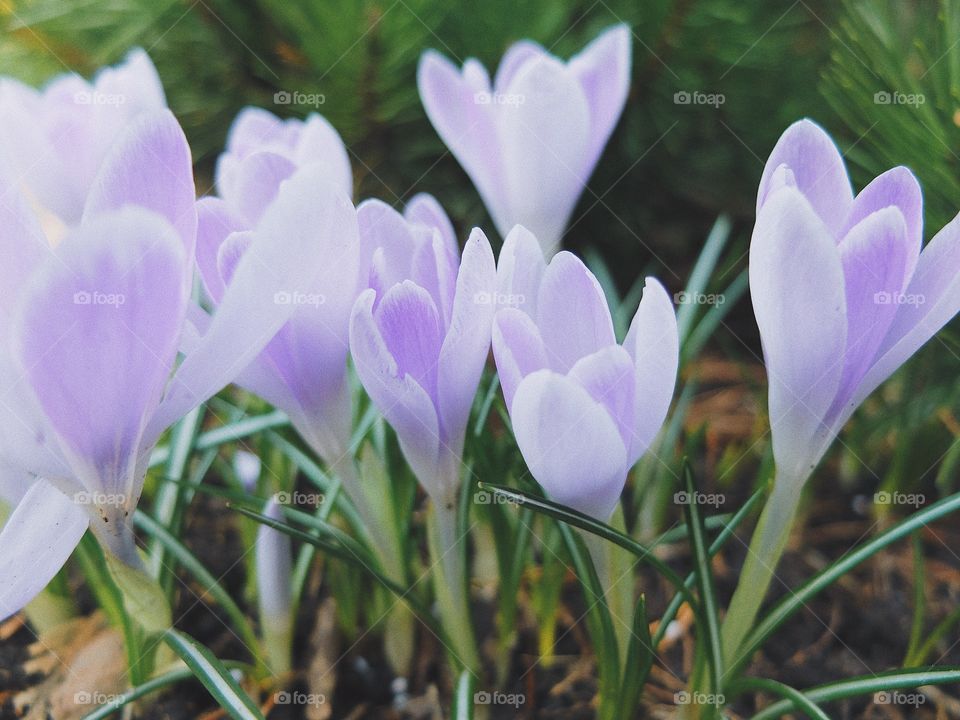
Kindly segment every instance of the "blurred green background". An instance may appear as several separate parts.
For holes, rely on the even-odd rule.
[[[606,26],[628,21],[635,34],[632,89],[624,115],[574,215],[566,247],[600,255],[623,293],[643,273],[656,273],[673,291],[681,290],[714,219],[722,212],[733,218],[733,239],[718,269],[714,290],[726,287],[745,266],[757,184],[764,161],[780,133],[793,121],[807,115],[824,125],[845,152],[857,188],[891,165],[906,164],[918,174],[926,197],[926,239],[960,209],[960,2],[953,0],[498,0],[471,2],[427,0],[7,0],[1,3],[0,72],[38,84],[68,68],[87,75],[138,45],[146,49],[158,67],[170,105],[184,125],[193,146],[201,191],[208,188],[213,164],[234,114],[246,104],[261,105],[281,115],[303,115],[318,109],[340,131],[350,150],[360,198],[374,196],[398,205],[420,190],[436,194],[464,234],[473,224],[494,230],[466,174],[446,151],[424,115],[414,80],[420,51],[431,46],[460,61],[475,55],[492,70],[509,43],[524,37],[534,38],[564,58],[577,51]],[[958,398],[956,375],[960,360],[955,332],[941,335],[859,414],[848,434],[847,450],[857,456],[867,453],[888,475],[880,480],[895,487],[930,481],[931,472],[946,486],[960,457],[951,417]],[[743,299],[711,341],[710,350],[752,365],[758,361],[759,347],[748,300]],[[325,96],[317,108],[274,104],[278,90]],[[719,106],[677,104],[675,94],[695,91],[723,95]]]

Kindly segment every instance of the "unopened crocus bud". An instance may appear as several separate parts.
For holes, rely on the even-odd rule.
[[[258,597],[262,635],[270,670],[277,677],[290,671],[293,627],[293,607],[291,581],[292,571],[292,549],[289,535],[262,524],[258,530],[255,549]],[[275,498],[268,501],[263,514],[275,521],[283,521],[282,507]]]

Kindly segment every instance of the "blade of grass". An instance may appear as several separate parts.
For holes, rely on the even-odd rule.
[[[279,410],[268,413],[243,419],[200,434],[197,439],[193,449],[200,451],[209,449],[257,434],[266,430],[288,425],[289,421],[288,417]],[[151,455],[148,467],[154,467],[167,463],[170,457],[171,451],[170,446],[162,446],[155,449]]]
[[[228,668],[207,648],[185,634],[171,629],[164,633],[164,639],[168,646],[182,659],[219,705],[235,720],[264,720],[263,716],[255,703],[241,687]]]
[[[736,685],[736,691],[754,690],[768,692],[780,696],[793,703],[794,707],[813,720],[830,720],[829,716],[820,708],[805,694],[785,684],[771,679],[753,678],[743,678]]]
[[[630,720],[634,718],[642,695],[642,691],[651,670],[654,658],[654,646],[650,635],[645,596],[641,595],[636,607],[631,637],[628,644],[627,659],[623,669],[622,692],[622,709],[621,720]]]

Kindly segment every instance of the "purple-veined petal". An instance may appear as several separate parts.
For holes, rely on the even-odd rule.
[[[19,611],[44,589],[66,562],[88,527],[88,515],[64,494],[43,479],[36,481],[16,507],[0,532],[0,578],[4,578],[0,590],[0,621]]]
[[[454,228],[448,216],[438,201],[431,195],[427,193],[418,193],[407,203],[403,214],[405,219],[411,223],[424,225],[439,230],[444,247],[450,255],[456,256],[459,250],[458,244]]]
[[[397,373],[412,378],[431,398],[436,405],[438,361],[443,340],[443,330],[435,303],[428,292],[409,279],[388,290],[374,311],[374,317],[385,346],[397,365]]]
[[[284,121],[265,109],[249,106],[242,109],[235,118],[228,132],[226,144],[227,151],[241,159],[269,144],[278,143],[284,134]]]
[[[498,66],[493,85],[496,93],[505,93],[518,70],[526,63],[550,55],[540,44],[530,40],[519,40],[511,45],[503,56]]]
[[[418,245],[411,226],[398,211],[378,199],[371,199],[361,202],[357,209],[357,215],[363,255],[370,258],[370,286],[376,290],[380,296],[394,285],[413,275],[413,260]]]
[[[579,81],[587,98],[591,119],[591,147],[587,161],[589,174],[599,158],[607,141],[615,128],[625,105],[630,85],[632,35],[629,25],[619,24],[607,29],[569,61],[569,69]]]
[[[57,259],[49,261],[31,282],[15,332],[17,355],[51,426],[55,429],[80,481],[89,488],[128,494],[146,418],[155,410],[175,359],[189,290],[189,274],[185,274],[182,243],[170,224],[154,212],[130,207],[96,216],[72,233],[60,246]]]
[[[551,368],[563,373],[568,372],[578,360],[616,342],[611,315],[601,287],[595,277],[576,256],[564,251],[556,255],[547,267],[540,285],[537,302],[537,324],[544,342]]]
[[[0,187],[0,256],[3,260],[0,266],[0,336],[6,336],[11,316],[25,282],[43,259],[53,254],[35,215],[31,211],[23,194],[14,186],[4,182]]]
[[[618,345],[611,345],[579,360],[567,376],[579,383],[591,396],[594,400],[605,408],[617,427],[626,450],[633,444],[636,406],[635,398],[636,374],[633,361],[629,353]]]
[[[959,214],[931,240],[921,253],[913,278],[904,293],[904,301],[899,304],[891,326],[876,354],[876,359],[857,388],[849,405],[854,408],[895,371],[960,311],[960,221]],[[851,413],[847,412],[838,419],[838,424],[844,423]]]
[[[921,189],[914,175],[908,168],[900,166],[888,170],[871,181],[856,197],[840,238],[844,237],[854,226],[869,215],[886,207],[894,206],[901,212],[906,224],[907,261],[904,269],[903,288],[909,282],[914,272],[921,248],[923,237],[923,203]]]
[[[635,423],[631,440],[628,444],[628,465],[632,465],[646,452],[663,425],[672,400],[679,364],[679,343],[677,323],[673,305],[667,292],[655,278],[647,277],[642,298],[624,342],[624,347],[632,358],[635,369]]]
[[[506,224],[504,180],[499,159],[505,153],[499,142],[491,108],[489,94],[479,94],[450,61],[434,51],[428,49],[420,58],[417,77],[419,93],[427,115],[440,137],[472,179],[491,214],[501,223]]]
[[[497,270],[497,306],[517,307],[532,318],[537,318],[537,299],[542,278],[547,266],[539,243],[534,235],[522,226],[516,225],[507,235],[499,256]]]
[[[474,228],[465,245],[457,280],[451,321],[439,355],[438,382],[438,411],[445,434],[451,445],[460,446],[472,404],[490,348],[491,327],[495,306],[486,300],[496,291],[496,268],[493,253],[487,238],[479,228]]]
[[[246,225],[233,211],[224,200],[214,197],[203,197],[196,204],[198,220],[196,257],[197,267],[206,292],[214,304],[219,303],[225,290],[224,282],[219,271],[217,262],[221,245],[231,233],[245,229]]]
[[[507,307],[497,311],[493,322],[492,335],[492,344],[500,382],[508,411],[511,409],[516,390],[523,378],[533,372],[549,367],[546,351],[538,329],[529,315],[516,308]]]
[[[513,401],[511,417],[516,440],[531,473],[552,499],[603,521],[607,520],[615,507],[626,480],[626,451],[616,424],[602,405],[596,402],[582,386],[571,378],[545,369],[528,375],[520,384]]]
[[[350,347],[357,373],[371,399],[396,432],[405,456],[413,471],[429,492],[437,493],[442,489],[437,485],[440,444],[439,424],[435,406],[427,393],[414,379],[400,371],[397,361],[390,352],[373,317],[375,291],[367,290],[358,297],[351,319],[350,332]]]
[[[812,208],[837,241],[842,237],[841,233],[853,202],[852,188],[840,153],[833,141],[820,126],[806,118],[791,125],[780,138],[767,161],[760,183],[757,206],[758,216],[762,207],[773,195],[772,179],[779,166],[785,165],[789,168],[797,188],[807,199]]]
[[[760,331],[769,384],[769,412],[778,474],[801,483],[809,474],[818,460],[817,449],[826,430],[822,425],[839,386],[846,343],[846,314],[843,272],[838,248],[833,237],[803,195],[794,188],[783,188],[766,200],[758,216],[750,247],[749,276],[753,306]]]
[[[138,47],[130,50],[122,62],[114,67],[103,67],[92,80],[96,91],[106,96],[122,96],[122,105],[134,105],[145,110],[160,110],[166,107],[166,99],[160,77],[154,65],[145,51]],[[116,113],[117,108],[110,108]]]
[[[229,285],[233,278],[236,270],[243,257],[253,243],[255,236],[254,231],[239,231],[230,234],[219,247],[217,258],[217,270],[225,285]]]
[[[897,207],[888,206],[868,216],[854,227],[840,243],[839,248],[844,272],[847,315],[847,336],[843,372],[833,411],[838,412],[841,406],[849,400],[864,374],[873,362],[877,351],[892,322],[900,302],[905,267],[909,256],[907,229],[903,216]]]
[[[183,132],[172,113],[164,110],[143,116],[133,123],[106,157],[88,196],[84,210],[84,220],[106,211],[119,209],[127,205],[136,205],[162,214],[180,234],[187,259],[192,261],[197,229],[196,196],[189,145]]]
[[[302,170],[281,185],[280,192],[254,231],[254,240],[243,256],[200,344],[182,363],[171,381],[167,394],[146,435],[146,440],[152,441],[175,420],[231,382],[261,351],[298,308],[297,298],[315,293],[316,286],[325,287],[330,302],[343,302],[355,292],[359,259],[359,240],[355,208],[340,190],[325,182],[320,171],[311,168]]]

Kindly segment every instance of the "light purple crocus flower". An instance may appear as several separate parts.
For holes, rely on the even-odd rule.
[[[519,225],[507,237],[498,262],[498,302],[504,306],[496,312],[492,334],[495,359],[517,443],[532,475],[553,499],[605,522],[611,515],[622,492],[628,472],[657,436],[671,403],[678,367],[678,330],[673,306],[663,286],[656,279],[647,277],[642,299],[622,346],[616,342],[610,311],[598,281],[578,258],[566,251],[558,253],[547,265],[535,236]]]
[[[0,146],[0,159],[11,172],[9,179],[24,188],[49,237],[62,235],[63,227],[54,232],[50,226],[72,226],[79,222],[89,189],[111,147],[129,124],[143,113],[154,113],[167,107],[164,92],[158,75],[147,54],[142,49],[134,49],[116,66],[103,68],[89,82],[73,72],[54,77],[41,91],[10,78],[0,78],[0,133],[5,140]]]
[[[488,240],[480,229],[474,229],[466,243],[460,263],[454,231],[444,211],[432,197],[420,194],[409,203],[403,215],[378,200],[366,200],[358,209],[362,240],[371,256],[370,287],[357,298],[350,324],[350,346],[358,375],[370,397],[397,433],[403,453],[421,484],[444,512],[455,508],[466,424],[490,345],[490,327],[494,309],[495,262]]]
[[[229,288],[233,265],[253,240],[253,227],[267,211],[280,212],[300,235],[313,234],[324,256],[313,286],[300,293],[282,287],[273,301],[292,306],[289,320],[254,361],[237,377],[237,383],[285,412],[299,433],[326,462],[336,464],[348,454],[352,411],[346,376],[349,317],[356,297],[366,286],[366,266],[361,251],[355,208],[350,201],[352,178],[346,149],[333,127],[317,114],[301,120],[281,120],[264,110],[250,107],[239,114],[230,131],[225,152],[218,159],[216,176],[219,197],[204,197],[197,202],[199,221],[197,262],[209,299],[216,306]],[[310,182],[337,195],[336,204],[325,206],[310,194]],[[278,207],[280,187],[288,181],[303,190]]]
[[[960,310],[960,218],[945,226],[921,253],[923,221],[921,191],[911,171],[899,166],[879,175],[855,197],[839,150],[822,128],[807,119],[793,124],[781,137],[766,164],[758,194],[757,217],[750,250],[750,286],[769,378],[769,413],[779,483],[803,483],[844,424],[861,402]]]
[[[472,179],[502,236],[506,235],[515,224],[523,225],[536,235],[548,257],[557,250],[576,203],[620,116],[628,94],[631,64],[631,31],[627,25],[618,25],[608,29],[566,63],[535,43],[526,39],[511,46],[502,59],[492,84],[485,67],[473,57],[467,60],[461,70],[434,50],[423,53],[418,70],[418,84],[423,107],[439,135]]]
[[[133,567],[140,566],[130,522],[142,489],[150,453],[164,429],[233,380],[288,318],[291,308],[272,302],[279,288],[308,288],[322,262],[314,235],[291,228],[283,212],[266,213],[256,228],[256,240],[235,267],[232,283],[201,339],[196,337],[171,378],[189,305],[196,228],[195,195],[189,146],[175,118],[166,110],[138,118],[109,151],[86,199],[81,222],[54,248],[16,182],[0,183],[0,253],[6,259],[0,272],[0,463],[7,473],[0,490],[14,510],[0,532],[0,619],[18,610],[43,588],[65,562],[88,526],[108,551]],[[313,186],[310,193],[320,207],[330,203]]]

